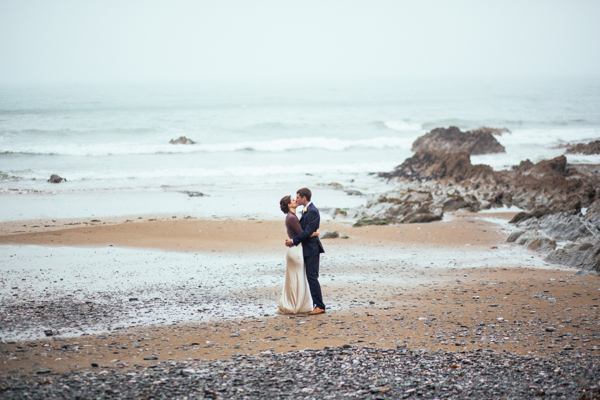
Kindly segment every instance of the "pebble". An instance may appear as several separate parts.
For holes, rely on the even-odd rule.
[[[309,349],[278,354],[266,351],[258,355],[237,355],[225,360],[181,361],[161,361],[149,367],[137,366],[130,370],[113,367],[93,368],[62,374],[50,374],[50,370],[43,370],[44,379],[31,375],[5,375],[2,380],[2,399],[41,398],[85,398],[108,399],[149,398],[349,398],[384,399],[409,398],[535,398],[543,395],[548,398],[597,398],[600,394],[598,387],[600,357],[584,353],[567,352],[547,357],[536,357],[486,350],[474,350],[459,352],[409,350],[402,346],[395,349],[345,346],[319,350]]]

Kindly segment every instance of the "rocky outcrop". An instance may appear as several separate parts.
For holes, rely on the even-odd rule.
[[[187,195],[190,197],[202,197],[207,196],[203,193],[198,191],[189,191],[185,190],[187,191],[182,191],[180,192]]]
[[[556,250],[552,252],[547,256],[546,260],[558,264],[569,266],[582,268],[588,270],[593,270],[600,273],[600,238],[596,237],[583,239],[580,243],[571,243],[566,245],[561,249]]]
[[[596,140],[586,144],[580,143],[573,145],[568,146],[565,152],[568,154],[578,154],[591,155],[600,154],[600,140]]]
[[[340,236],[339,232],[338,231],[330,230],[325,230],[319,234],[319,239],[330,239],[339,238]]]
[[[491,133],[492,135],[501,136],[505,133],[511,133],[510,129],[504,128],[495,128],[483,126],[468,132],[475,134],[486,133]]]
[[[552,251],[557,248],[557,244],[553,239],[549,238],[542,233],[535,231],[517,231],[512,234],[507,238],[507,242],[513,242],[517,244],[525,247],[530,250],[542,253],[548,253]]]
[[[67,182],[67,179],[63,178],[56,174],[52,174],[50,178],[50,179],[47,180],[47,182],[54,183],[60,183],[64,181],[65,182]]]
[[[507,240],[545,254],[553,254],[549,261],[571,260],[565,265],[596,265],[592,257],[598,257],[598,253],[588,252],[588,244],[581,249],[580,244],[600,237],[600,165],[568,165],[565,155],[536,163],[526,160],[509,170],[496,172],[486,165],[472,165],[469,154],[423,151],[415,154],[389,173],[380,173],[379,176],[391,180],[404,187],[411,184],[413,188],[430,188],[426,196],[422,194],[420,199],[411,202],[403,196],[402,190],[397,194],[384,196],[357,216],[373,223],[402,223],[440,219],[443,213],[459,209],[476,211],[493,207],[514,206],[526,210],[516,215],[510,222],[518,226],[519,232],[512,233]],[[562,244],[566,241],[572,244],[559,249],[557,241]],[[579,259],[583,264],[576,264]]]
[[[195,144],[196,142],[184,136],[180,136],[179,138],[175,139],[171,139],[169,143],[172,144],[187,144],[185,145],[191,144]]]
[[[479,128],[478,130],[463,132],[457,127],[453,126],[446,128],[437,128],[420,137],[413,143],[412,148],[414,152],[430,151],[451,153],[464,152],[474,155],[496,153],[501,153],[505,152],[505,148],[498,142],[490,128]]]
[[[591,203],[589,207],[585,209],[585,218],[591,223],[596,226],[600,226],[600,196],[598,196],[598,198],[592,203]]]
[[[527,249],[543,253],[547,253],[556,249],[557,243],[553,240],[546,237],[537,237],[528,244]]]
[[[444,185],[458,184],[464,188],[470,189],[481,203],[479,209],[486,209],[492,207],[515,206],[528,211],[514,218],[525,219],[565,211],[576,211],[589,207],[596,199],[600,199],[600,165],[568,165],[563,155],[550,160],[544,160],[535,164],[528,160],[508,171],[494,171],[491,167],[484,165],[473,165],[470,160],[470,156],[466,153],[418,152],[389,173],[379,173],[380,177],[402,181],[412,181],[423,182],[436,181]],[[591,215],[600,215],[592,210]]]
[[[566,240],[573,241],[584,238],[600,235],[600,226],[594,226],[579,213],[571,212],[562,212],[544,216],[540,221],[539,226],[542,231],[552,238],[559,240]]]
[[[411,189],[407,189],[380,197],[376,200],[369,202],[363,209],[359,210],[358,215],[359,219],[355,226],[376,225],[385,225],[393,223],[403,224],[408,223],[422,223],[442,220],[443,213],[442,205],[434,200],[433,194],[428,191],[416,191]]]
[[[521,230],[520,231],[516,231],[510,234],[506,240],[506,242],[511,243],[513,243],[526,232]]]
[[[600,195],[598,191],[600,187],[600,166],[588,165],[584,166],[576,165],[568,165],[564,156],[560,156],[550,160],[544,160],[536,164],[526,160],[516,167],[509,171],[496,171],[494,175],[499,187],[503,187],[502,192],[509,192],[511,198],[510,203],[526,210],[534,210],[545,209],[546,214],[573,210],[578,211],[583,207],[587,207]]]
[[[447,212],[454,211],[462,209],[467,210],[473,212],[478,212],[481,206],[481,203],[475,196],[471,194],[464,196],[458,194],[456,195],[448,195],[447,200],[443,202],[442,207],[442,211]]]
[[[393,171],[389,173],[380,173],[379,176],[390,179],[393,178],[403,178],[411,180],[427,181],[430,180],[450,180],[454,182],[460,182],[468,180],[488,181],[493,184],[494,172],[491,167],[484,165],[472,165],[468,152],[450,153],[425,151],[419,152],[407,159]]]

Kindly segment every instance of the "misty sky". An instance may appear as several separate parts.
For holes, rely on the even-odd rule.
[[[600,4],[599,0],[553,1],[351,1],[259,1],[63,1],[0,0],[0,83],[196,81],[238,79],[340,79],[436,77],[600,76]]]

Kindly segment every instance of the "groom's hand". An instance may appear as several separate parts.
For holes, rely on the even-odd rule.
[[[293,240],[289,239],[286,239],[285,245],[289,247],[292,247],[294,245]]]

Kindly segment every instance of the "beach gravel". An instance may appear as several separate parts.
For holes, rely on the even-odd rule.
[[[190,360],[182,362],[159,361],[149,367],[135,366],[131,370],[105,367],[82,370],[65,374],[53,374],[50,370],[40,375],[3,376],[0,383],[0,397],[7,399],[42,398],[299,398],[529,398],[591,399],[599,397],[600,356],[564,351],[551,357],[538,357],[517,355],[507,352],[476,350],[458,353],[438,351],[409,350],[403,347],[392,349],[360,348],[347,345],[323,350],[308,349],[278,354],[267,351],[255,356],[237,355],[225,360],[202,361]]]

